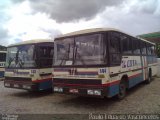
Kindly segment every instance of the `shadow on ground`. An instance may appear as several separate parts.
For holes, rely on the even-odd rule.
[[[41,91],[37,92],[33,91],[27,91],[23,90],[25,91],[16,92],[11,94],[10,95],[18,97],[26,98],[30,97],[31,98],[37,98],[47,96],[53,94],[50,90]]]

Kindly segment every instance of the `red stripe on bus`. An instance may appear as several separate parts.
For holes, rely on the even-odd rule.
[[[143,73],[140,73],[133,75],[128,78],[133,78],[138,76],[142,74]]]
[[[110,84],[107,86],[110,86],[115,85],[120,83],[120,80],[117,80],[115,81],[107,84]]]
[[[35,80],[31,82],[35,83],[46,82],[44,81],[52,80],[52,78],[47,78],[45,79]]]

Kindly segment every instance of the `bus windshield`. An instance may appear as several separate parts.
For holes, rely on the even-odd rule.
[[[90,35],[83,35],[75,37],[65,38],[63,38],[59,40],[55,41],[55,49],[54,64],[52,65],[57,66],[78,65],[97,65],[104,64],[104,51],[105,53],[104,46],[102,36],[101,34],[94,34]]]
[[[35,62],[33,58],[34,58],[33,54],[34,50],[34,45],[20,45],[22,46],[9,47],[7,50],[7,56],[6,63],[6,67],[11,68],[18,68],[31,67],[35,67]]]

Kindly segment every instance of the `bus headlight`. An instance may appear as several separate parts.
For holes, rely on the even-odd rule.
[[[5,83],[6,88],[7,87],[10,87],[10,84],[9,83]]]
[[[31,89],[31,86],[27,85],[23,85],[23,88],[26,89]]]
[[[101,95],[101,90],[87,90],[87,94],[90,95]]]
[[[94,94],[97,95],[101,95],[101,90],[94,90]]]
[[[57,92],[63,92],[63,88],[59,87],[54,87],[54,91]]]
[[[92,95],[94,94],[94,91],[92,90],[87,90],[87,94]]]

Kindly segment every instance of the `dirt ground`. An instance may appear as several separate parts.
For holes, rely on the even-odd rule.
[[[8,88],[3,87],[4,82],[0,80],[0,113],[3,114],[83,114],[96,113],[117,114],[160,114],[160,78],[156,78],[148,85],[142,83],[133,88],[128,91],[127,95],[124,99],[120,101],[115,98],[103,98],[83,97],[68,95],[53,93],[44,91],[45,92],[39,92],[33,93],[23,90]]]

